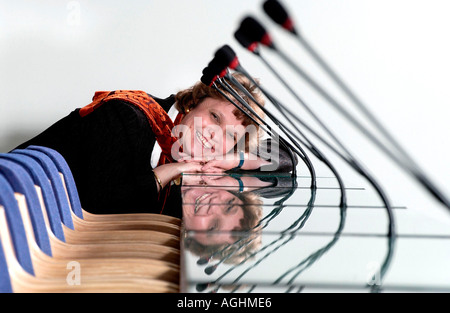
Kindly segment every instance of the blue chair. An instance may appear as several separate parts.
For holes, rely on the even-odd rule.
[[[34,183],[28,173],[20,165],[0,157],[0,173],[8,174],[7,178],[14,190],[14,191],[25,195],[25,199],[27,200],[28,210],[33,222],[33,227],[36,239],[41,238],[41,241],[37,244],[46,255],[53,256],[51,249],[49,234],[43,216],[43,212]],[[66,194],[59,173],[51,160],[40,152],[28,150],[24,151],[18,150],[13,151],[20,155],[35,157],[37,161],[41,161],[37,167],[42,166],[45,172],[52,177],[50,180],[54,186],[61,185],[55,196],[58,192],[61,200],[65,197],[66,210],[70,210]],[[129,249],[130,256],[134,256],[133,252],[138,251],[141,255],[148,252],[149,256],[155,254],[161,254],[166,260],[175,261],[177,257],[177,251],[171,247],[160,246],[159,252],[150,249],[157,246],[151,242],[142,244],[148,244],[149,251],[141,251],[141,246]],[[118,250],[121,244],[125,250],[129,247],[124,243],[118,243],[104,247],[111,252],[103,252],[105,256],[108,253],[119,255],[125,252]],[[150,226],[153,227],[159,227],[164,232],[174,232],[176,230],[165,225]],[[91,245],[88,251],[95,251],[96,247]],[[63,237],[60,237],[62,242],[66,243]],[[163,255],[163,251],[167,250],[167,254]],[[66,247],[63,249],[70,249],[70,247]]]
[[[69,228],[73,230],[74,228],[72,216],[72,213],[67,196],[66,191],[60,177],[58,170],[51,159],[43,153],[36,151],[32,150],[20,149],[16,149],[10,153],[15,154],[24,155],[33,158],[37,162],[38,162],[44,171],[47,177],[51,182],[51,184],[63,224]]]
[[[75,219],[72,219],[72,214],[69,203],[66,191],[58,169],[53,161],[47,154],[40,151],[27,148],[24,150],[16,149],[11,154],[21,155],[31,157],[40,164],[47,176],[47,179],[50,180],[54,191],[54,194],[57,198],[57,203],[62,217],[66,216],[66,220],[63,219],[63,223],[72,230],[74,230],[73,223],[76,223]],[[104,220],[98,221],[100,225],[107,226],[111,223],[112,228],[102,230],[131,230],[130,227],[134,230],[142,230],[146,229],[151,230],[157,230],[163,233],[167,233],[170,235],[179,235],[179,226],[170,220],[176,218],[167,217],[168,223],[165,219],[166,217],[162,215],[160,220],[151,220],[143,221],[149,223],[140,224],[138,219],[137,222],[131,220],[125,221],[121,215],[113,222]],[[69,179],[73,181],[68,165],[66,163],[66,174]],[[59,154],[59,163],[65,163],[64,159]],[[86,221],[88,226],[94,226],[92,219],[91,221]],[[54,151],[53,155],[57,156],[58,152]],[[81,212],[81,206],[78,206],[78,207]],[[83,217],[81,221],[86,220]]]
[[[34,292],[55,292],[55,290],[61,290],[57,292],[70,292],[77,291],[60,280],[56,280],[36,277],[26,236],[26,234],[19,208],[14,194],[14,190],[4,175],[0,172],[0,204],[4,209],[14,252],[13,253],[23,270],[24,270],[35,279],[25,281],[28,285],[25,286],[26,290]],[[83,283],[82,287],[86,286],[89,292],[102,292],[111,287],[113,292],[116,292],[114,284],[119,283],[122,289],[127,291],[140,290],[140,284],[133,285],[135,276],[124,273],[102,279],[95,280]],[[5,252],[3,242],[4,241],[0,240],[0,293],[13,293],[14,291],[9,269]],[[164,286],[176,293],[176,285],[162,281],[155,277],[154,281],[157,285],[149,287],[145,286],[142,290],[153,290],[161,292],[165,292]],[[11,166],[13,170],[17,170],[13,164],[0,160],[2,164]],[[142,262],[143,265],[151,264],[151,260]],[[141,282],[151,283],[154,279],[148,280],[146,279]],[[101,260],[98,268],[101,269]],[[135,277],[139,280],[142,277]],[[128,279],[131,283],[126,283]]]
[[[1,241],[0,242],[0,293],[11,293],[13,292],[10,279],[8,268],[7,264]]]
[[[26,272],[34,276],[34,270],[31,258],[30,250],[28,244],[25,230],[13,189],[6,178],[0,172],[0,204],[4,207],[12,243],[15,251],[15,255],[18,262]],[[3,277],[6,273],[2,264],[2,278],[1,282],[2,286],[2,291],[7,284],[3,285]]]
[[[7,263],[1,240],[0,241],[0,293],[12,293],[13,291],[12,287]],[[14,197],[14,193],[12,189],[4,177],[0,174],[0,205],[4,207],[6,214],[6,208],[10,209],[11,206],[17,206],[17,203]],[[22,260],[27,259],[20,250],[16,255]],[[29,262],[27,267],[32,270],[31,258],[27,257]],[[12,243],[17,242],[17,237],[12,235]],[[20,239],[23,236],[19,236]],[[29,256],[29,250],[28,253]]]
[[[28,173],[22,167],[11,161],[4,159],[0,159],[0,171],[9,183],[14,191],[15,192],[25,195],[28,211],[32,225],[35,238],[37,244],[42,251],[49,256],[52,256],[50,241],[37,193],[34,183]]]
[[[33,180],[34,184],[40,186],[46,209],[48,218],[52,232],[60,241],[65,241],[64,230],[63,232],[62,222],[53,190],[51,185],[45,173],[39,163],[32,158],[25,155],[6,153],[8,154],[0,154],[0,159],[7,159],[21,166],[26,170]],[[73,223],[71,223],[65,226],[73,227]]]
[[[71,205],[74,214],[82,219],[85,219],[75,181],[69,166],[63,156],[58,152],[50,148],[30,145],[24,150],[31,150],[38,151],[45,154],[47,156],[53,161],[59,172],[63,173],[64,180]],[[142,218],[154,221],[159,221],[172,224],[180,227],[181,223],[179,219],[168,216],[153,214],[131,214],[120,214],[120,221],[121,220],[129,219],[129,221],[139,219],[143,222]],[[99,218],[104,221],[110,217],[114,216],[114,214],[109,216],[107,215],[88,215],[87,218],[94,217],[96,221],[101,221],[96,218]]]
[[[67,192],[69,196],[69,200],[71,204],[72,209],[75,215],[82,219],[83,217],[83,213],[82,208],[77,189],[76,184],[69,166],[62,155],[58,152],[52,149],[46,147],[38,146],[32,146],[27,147],[27,150],[34,150],[39,151],[46,154],[54,163],[60,172],[63,174],[65,183],[67,188]]]

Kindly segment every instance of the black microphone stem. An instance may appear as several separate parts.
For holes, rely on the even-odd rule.
[[[232,93],[235,98],[239,99],[238,101],[253,114],[256,115],[267,128],[269,132],[268,131],[268,135],[273,139],[279,138],[280,144],[284,146],[287,150],[290,156],[293,166],[293,176],[296,177],[296,172],[295,159],[293,155],[292,150],[294,150],[307,164],[309,166],[313,167],[312,164],[307,157],[305,152],[300,147],[301,153],[293,148],[289,143],[274,130],[270,126],[267,122],[256,114],[256,112],[252,109],[250,105],[243,100],[238,93],[234,92],[234,89],[225,81],[227,80],[218,80],[227,86],[228,92]],[[229,79],[232,83],[252,100],[260,108],[267,114],[267,110],[245,89],[228,71],[224,78]],[[314,173],[311,187],[316,187],[316,179]]]
[[[254,112],[254,111],[234,90],[231,86],[227,85],[225,81],[219,79],[217,80],[221,85],[221,86],[233,95],[239,102],[256,116],[266,125],[270,128],[270,126]],[[302,153],[296,151],[300,158],[304,161],[308,168],[311,174],[311,188],[316,188],[316,177],[314,168],[310,160],[306,154],[299,145],[298,147]],[[213,84],[213,87],[225,97],[229,101],[236,107],[249,117],[255,123],[260,127],[268,134],[273,137],[272,132],[264,127],[258,122],[247,112],[241,108],[233,101],[221,91],[218,87]],[[294,159],[292,155],[290,154],[291,158],[293,162],[293,172],[292,176],[296,177],[296,168]],[[281,137],[276,134],[282,144],[286,145],[288,143]],[[285,146],[289,153],[292,152],[288,146]]]
[[[293,34],[299,41],[304,48],[341,89],[359,109],[373,125],[377,128],[398,152],[410,163],[414,172],[413,175],[439,200],[448,207],[450,207],[450,200],[446,199],[444,195],[440,192],[426,176],[420,166],[414,161],[400,144],[387,130],[368,108],[360,99],[337,74],[302,35],[298,32],[292,32]]]
[[[229,79],[232,83],[253,101],[274,123],[274,124],[278,126],[291,141],[295,143],[295,141],[292,137],[289,132],[286,131],[280,121],[273,116],[268,110],[257,101],[247,89],[240,84],[238,80],[237,80],[227,71],[225,78]],[[295,169],[295,160],[292,151],[295,151],[297,155],[303,159],[303,155],[306,156],[306,154],[300,145],[296,145],[301,152],[302,152],[302,156],[296,149],[288,142],[282,137],[275,132],[280,141],[281,144],[285,147],[289,154]],[[315,172],[314,175],[312,174],[313,179],[312,183],[311,188],[316,188],[316,183]],[[271,128],[263,119],[262,122],[266,124],[269,129]],[[255,82],[251,79],[255,86],[259,86]],[[250,108],[247,103],[246,106],[249,110]],[[308,162],[311,167],[312,165],[309,160]]]
[[[364,170],[361,164],[357,161],[349,153],[347,158],[332,146],[292,112],[280,103],[278,103],[279,107],[293,117],[295,120],[306,128],[321,141],[360,174],[368,180],[380,197],[384,203],[388,217],[389,223],[387,237],[388,235],[388,251],[380,270],[381,281],[389,267],[393,257],[393,253],[396,239],[395,222],[395,218],[389,201],[386,195],[375,179]],[[329,164],[330,168],[335,174],[337,179],[340,181],[340,177],[329,162],[325,159],[326,164]],[[379,288],[379,284],[375,284],[371,286],[373,291],[376,292]],[[300,130],[291,122],[294,128],[301,133]]]
[[[340,187],[341,193],[341,201],[340,206],[346,206],[346,196],[344,184],[339,174],[335,168],[318,148],[312,144],[312,143],[295,125],[286,115],[284,106],[281,106],[280,102],[273,97],[266,89],[256,82],[253,78],[241,65],[236,66],[236,70],[244,75],[249,79],[258,87],[261,91],[274,105],[291,124],[297,131],[310,145],[306,144],[303,140],[296,136],[294,132],[288,130],[285,125],[280,122],[279,125],[283,127],[285,133],[292,135],[295,139],[300,142],[305,146],[321,161],[325,163],[333,173],[338,181]],[[292,115],[292,111],[288,113]],[[296,141],[292,139],[290,139],[294,142]]]
[[[305,49],[322,68],[333,80],[361,111],[372,123],[385,137],[403,156],[404,158],[408,159],[408,162],[417,169],[418,167],[415,162],[395,139],[370,111],[368,108],[352,90],[348,86],[328,64],[309,43],[300,33],[296,32],[297,33],[293,33],[298,40]]]
[[[331,132],[317,116],[301,98],[287,83],[278,73],[265,59],[259,52],[260,51],[255,50],[254,52],[263,62],[271,71],[281,82],[291,93],[296,99],[311,115],[320,125],[337,144],[348,154],[349,154],[349,152],[336,136]]]
[[[414,177],[439,201],[449,209],[450,209],[450,201],[426,176],[415,164],[408,164],[410,159],[408,156],[406,160],[401,160],[392,152],[388,149],[373,135],[360,123],[350,114],[332,97],[305,72],[280,50],[273,45],[270,48],[277,52],[294,70],[306,80],[311,87],[312,87],[356,127],[380,149],[396,163],[400,167]],[[280,77],[260,54],[256,49],[253,53],[256,55],[283,81]],[[288,89],[292,90],[289,86]]]
[[[395,221],[391,205],[386,195],[375,179],[364,170],[360,163],[357,161],[340,141],[324,124],[306,104],[285,82],[273,69],[258,52],[256,49],[255,54],[259,56],[264,62],[286,86],[300,102],[311,114],[324,129],[336,142],[347,155],[349,157],[346,157],[332,146],[325,140],[309,127],[306,128],[311,132],[332,150],[336,153],[354,169],[369,181],[379,195],[386,208],[389,222],[388,231],[388,236],[390,239],[388,253],[382,268],[384,274],[387,270],[392,258],[392,253],[396,235],[395,232]],[[283,108],[283,110],[287,112],[302,125],[306,126],[307,125],[293,113],[280,103],[281,102],[276,101],[279,107]],[[269,99],[274,100],[274,99],[271,95]]]
[[[272,50],[276,51],[294,70],[306,80],[308,84],[312,87],[323,97],[331,104],[353,124],[366,136],[371,140],[378,146],[386,153],[393,158],[395,162],[402,164],[403,168],[406,165],[400,161],[400,160],[387,149],[384,146],[381,142],[368,131],[365,128],[362,124],[361,124],[350,114],[330,95],[317,83],[305,72],[280,50],[273,46],[272,45]],[[286,87],[297,99],[299,98],[293,90],[287,85],[285,81],[273,68],[259,52],[255,49],[254,54],[258,56],[273,73]],[[311,113],[311,109],[307,108],[306,109]],[[300,102],[304,102],[301,99]],[[408,170],[410,168],[405,168]]]

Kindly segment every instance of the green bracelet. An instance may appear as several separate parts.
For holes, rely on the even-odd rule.
[[[243,166],[244,162],[244,156],[245,156],[244,152],[240,150],[240,152],[239,150],[240,161],[237,167],[233,168],[233,170],[235,170],[239,169]]]
[[[242,193],[244,190],[244,184],[240,177],[236,175],[231,174],[230,176],[238,181],[239,185],[239,191],[237,192]]]

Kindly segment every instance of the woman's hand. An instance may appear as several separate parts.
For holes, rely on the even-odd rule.
[[[222,157],[217,157],[206,161],[202,169],[203,172],[208,172],[213,173],[222,172],[238,168],[244,170],[255,170],[259,168],[264,165],[270,164],[269,162],[262,159],[253,154],[249,153],[232,153],[234,154],[229,154]]]
[[[188,163],[193,163],[202,165],[201,171],[209,173],[220,173],[226,171],[237,168],[241,164],[240,169],[245,170],[253,170],[258,169],[263,166],[271,163],[253,154],[249,153],[231,153],[224,156],[207,157],[207,156],[200,160],[198,159],[194,159],[190,156],[181,154],[180,157],[179,162]],[[243,158],[242,165],[241,161],[242,156]]]
[[[173,162],[175,163],[170,163],[158,166],[152,170],[159,179],[160,179],[161,183],[161,187],[163,188],[171,181],[175,179],[179,178],[182,173],[191,172],[195,173],[200,172],[203,165],[197,162]],[[160,190],[159,182],[157,183],[158,191]]]
[[[240,160],[238,155],[237,159],[229,159],[225,158],[221,159],[213,159],[208,161],[203,165],[201,169],[203,172],[216,173],[222,172],[236,168],[239,164]]]
[[[236,160],[234,155],[230,155],[218,157],[206,157],[202,159],[194,159],[187,155],[181,155],[181,158],[177,161],[184,163],[197,164],[201,166],[201,172],[216,173],[220,173],[236,167],[239,163],[239,155]]]

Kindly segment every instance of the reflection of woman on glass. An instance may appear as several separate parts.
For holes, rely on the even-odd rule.
[[[262,202],[259,197],[251,192],[244,192],[240,193],[235,191],[212,187],[183,187],[183,221],[186,231],[195,230],[195,232],[189,234],[184,242],[184,248],[201,257],[206,257],[213,256],[218,259],[222,258],[228,255],[228,262],[235,262],[243,258],[248,254],[255,250],[259,245],[259,235],[256,227],[260,222],[262,214]],[[234,253],[242,247],[246,247],[236,253]]]
[[[254,132],[245,132],[246,127],[254,123],[214,89],[200,83],[190,88],[164,99],[155,98],[144,92],[119,90],[111,92],[97,92],[91,104],[76,110],[56,123],[39,135],[18,147],[25,148],[31,145],[45,146],[59,151],[69,164],[75,179],[83,208],[93,213],[132,213],[141,212],[180,215],[176,212],[166,213],[168,197],[172,183],[184,172],[201,172],[208,161],[224,154],[235,156],[221,162],[216,160],[210,171],[230,169],[240,165],[242,169],[257,169],[268,162],[261,158],[246,160],[258,141],[258,128],[255,124]],[[239,75],[238,80],[259,100],[260,98],[248,80]],[[234,149],[238,142],[244,142],[245,150],[241,152]],[[261,112],[253,102],[247,101],[257,112]],[[234,131],[230,132],[227,126],[231,126]]]
[[[183,247],[198,256],[206,263],[213,259],[219,260],[224,263],[236,264],[250,258],[261,246],[261,230],[270,223],[271,217],[277,215],[277,211],[282,209],[284,202],[290,197],[297,186],[297,180],[287,175],[273,176],[260,175],[260,177],[234,174],[228,175],[185,174],[183,178],[182,192],[183,196],[183,220],[186,236]],[[268,215],[263,217],[262,207],[263,203],[262,198],[272,199],[277,198],[276,204]]]

